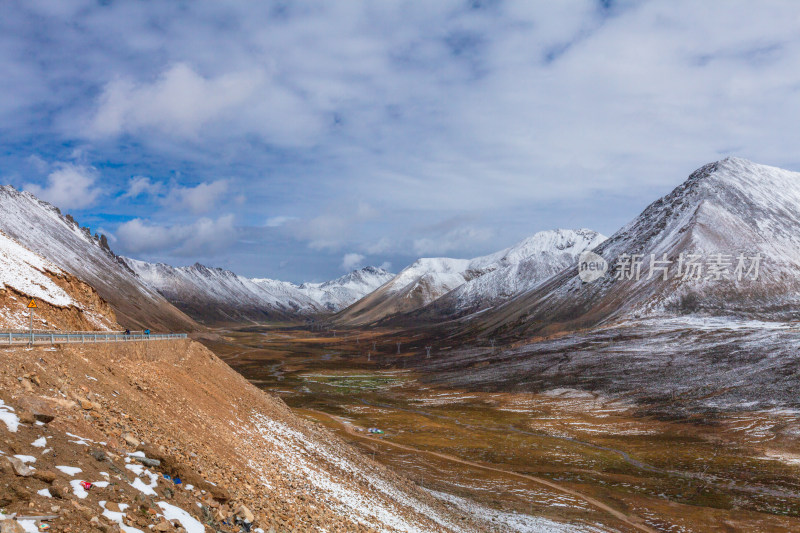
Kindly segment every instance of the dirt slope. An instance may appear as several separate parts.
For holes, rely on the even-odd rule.
[[[449,515],[432,496],[368,460],[320,426],[296,418],[282,402],[255,388],[201,345],[188,340],[117,345],[70,346],[52,349],[0,348],[0,508],[6,514],[55,514],[54,531],[113,531],[112,521],[102,516],[101,501],[129,504],[126,531],[142,531],[170,516],[160,502],[177,505],[191,517],[214,527],[197,531],[240,531],[223,523],[243,503],[255,514],[255,526],[266,531],[463,531],[466,524]],[[161,460],[161,466],[149,467],[138,476],[124,463],[126,454],[134,451],[132,437],[147,444],[138,447],[149,457]],[[8,458],[12,454],[35,459],[36,476],[18,477]],[[80,479],[111,482],[108,487],[93,487],[83,499],[71,482]],[[32,412],[38,409],[56,416],[47,426],[33,425]],[[55,469],[56,465],[78,467],[84,472],[74,477]],[[59,493],[63,499],[51,499],[37,493],[44,489]],[[182,488],[163,478],[163,473],[183,479]],[[93,447],[107,456],[101,462],[88,453]],[[11,431],[15,416],[23,420],[15,433]],[[147,495],[138,489],[152,485],[153,494]],[[44,449],[32,444],[44,436]]]

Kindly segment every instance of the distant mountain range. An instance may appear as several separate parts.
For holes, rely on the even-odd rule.
[[[305,320],[313,317],[342,326],[362,326],[379,323],[434,324],[446,321],[468,337],[507,336],[517,338],[657,315],[704,314],[744,316],[770,320],[796,319],[800,313],[800,174],[733,158],[702,166],[674,191],[655,202],[609,239],[589,229],[544,231],[496,253],[472,259],[421,258],[396,275],[369,266],[328,282],[296,284],[268,279],[249,279],[227,270],[199,265],[176,267],[115,256],[102,236],[94,235],[51,205],[10,186],[0,187],[0,230],[5,235],[4,248],[33,251],[6,254],[0,272],[25,272],[3,277],[0,281],[22,296],[38,295],[58,308],[59,280],[72,275],[109,304],[114,316],[101,311],[94,323],[118,323],[126,327],[192,331],[203,327],[198,324]],[[590,251],[608,267],[589,281],[579,274],[579,257]],[[61,307],[88,310],[87,299],[72,298]],[[83,324],[93,323],[86,314]]]
[[[289,282],[267,279],[251,279],[220,268],[211,268],[198,264],[186,267],[173,267],[162,263],[154,264],[123,257],[123,262],[145,282],[156,289],[180,309],[202,323],[224,323],[278,321],[288,321],[337,310],[350,304],[372,291],[394,275],[378,268],[366,267],[325,283],[309,283],[298,286]]]

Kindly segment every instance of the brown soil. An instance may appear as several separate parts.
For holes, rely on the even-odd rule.
[[[67,346],[48,349],[0,348],[0,398],[18,412],[25,423],[13,434],[0,421],[0,452],[35,456],[37,472],[53,472],[55,480],[17,476],[6,460],[0,455],[0,508],[6,514],[55,514],[54,531],[113,531],[113,523],[100,515],[99,500],[130,504],[126,520],[139,529],[159,523],[157,502],[167,500],[219,531],[240,531],[221,520],[243,503],[255,514],[256,526],[268,531],[325,531],[353,532],[394,529],[369,518],[356,521],[354,512],[293,468],[280,446],[258,434],[253,424],[258,420],[277,425],[306,439],[292,442],[305,450],[300,455],[309,469],[354,493],[369,498],[425,531],[446,531],[419,510],[396,502],[373,488],[371,482],[389,484],[394,490],[448,518],[454,518],[433,497],[366,458],[318,424],[296,418],[283,402],[255,388],[201,345],[188,340],[114,345]],[[137,438],[148,457],[163,461],[154,473],[181,476],[185,484],[194,484],[194,491],[178,490],[170,480],[159,479],[156,497],[144,496],[129,484],[137,476],[125,468],[124,455],[134,450],[124,437]],[[87,499],[80,499],[64,485],[74,479],[54,469],[58,464],[82,468],[81,479],[101,482],[103,470],[110,474],[110,487],[90,489]],[[56,418],[45,426],[34,425],[31,413],[37,409],[50,411]],[[41,488],[57,487],[63,499],[49,499],[36,494]],[[47,446],[52,452],[45,454],[30,444],[41,436],[48,437]],[[93,447],[110,457],[101,463],[86,452]],[[91,440],[90,446],[81,446],[71,434]],[[341,470],[342,461],[356,466],[358,471]]]

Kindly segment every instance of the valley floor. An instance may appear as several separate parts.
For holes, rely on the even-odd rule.
[[[392,470],[412,480],[470,520],[483,519],[487,531],[800,531],[800,412],[789,409],[757,408],[665,416],[634,403],[635,394],[608,394],[581,391],[579,386],[559,386],[535,392],[505,393],[433,383],[418,368],[425,359],[424,342],[394,330],[320,332],[291,328],[251,327],[225,331],[202,341],[255,385],[280,395],[295,412],[329,427]],[[368,433],[369,428],[380,429],[384,434]]]

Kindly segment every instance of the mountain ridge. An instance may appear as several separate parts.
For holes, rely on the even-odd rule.
[[[133,329],[149,328],[155,330],[195,331],[201,326],[169,303],[164,297],[141,281],[110,249],[105,238],[101,236],[92,236],[88,228],[81,228],[71,215],[63,215],[59,209],[28,192],[20,191],[9,185],[0,186],[0,230],[19,244],[41,256],[89,285],[114,309],[117,321],[124,326]]]
[[[129,258],[123,258],[124,263],[141,278],[179,308],[202,323],[262,322],[267,320],[294,321],[310,316],[328,313],[356,300],[377,286],[391,274],[374,267],[366,267],[349,273],[339,278],[322,283],[297,285],[289,282],[265,278],[248,278],[222,268],[205,266],[199,263],[190,266],[176,267],[162,263],[150,263]]]
[[[373,293],[336,315],[333,321],[347,325],[362,325],[395,317],[439,320],[461,314],[475,308],[482,308],[503,300],[515,292],[514,286],[534,284],[560,270],[577,259],[578,253],[601,242],[605,237],[589,229],[571,230],[560,229],[539,232],[510,247],[491,254],[470,259],[434,258],[421,258],[399,273],[396,277]],[[494,279],[495,284],[480,282]],[[526,263],[521,271],[517,266]]]
[[[609,264],[609,269],[601,278],[588,283],[580,279],[577,268],[571,268],[550,279],[543,285],[516,297],[475,320],[468,328],[482,330],[487,334],[502,333],[524,334],[551,329],[589,327],[609,320],[638,317],[658,313],[675,314],[701,312],[716,314],[738,314],[763,318],[786,319],[795,317],[800,283],[794,273],[800,266],[800,238],[795,235],[800,226],[800,173],[758,164],[739,158],[728,158],[701,166],[671,192],[651,203],[641,213],[594,250]],[[692,271],[705,270],[720,254],[728,263],[728,279],[707,279],[707,272],[698,277],[675,276],[678,267],[692,255],[702,257],[703,263]],[[740,258],[754,258],[761,256],[760,279],[734,279],[732,275]],[[637,256],[640,279],[627,279],[629,263]]]

